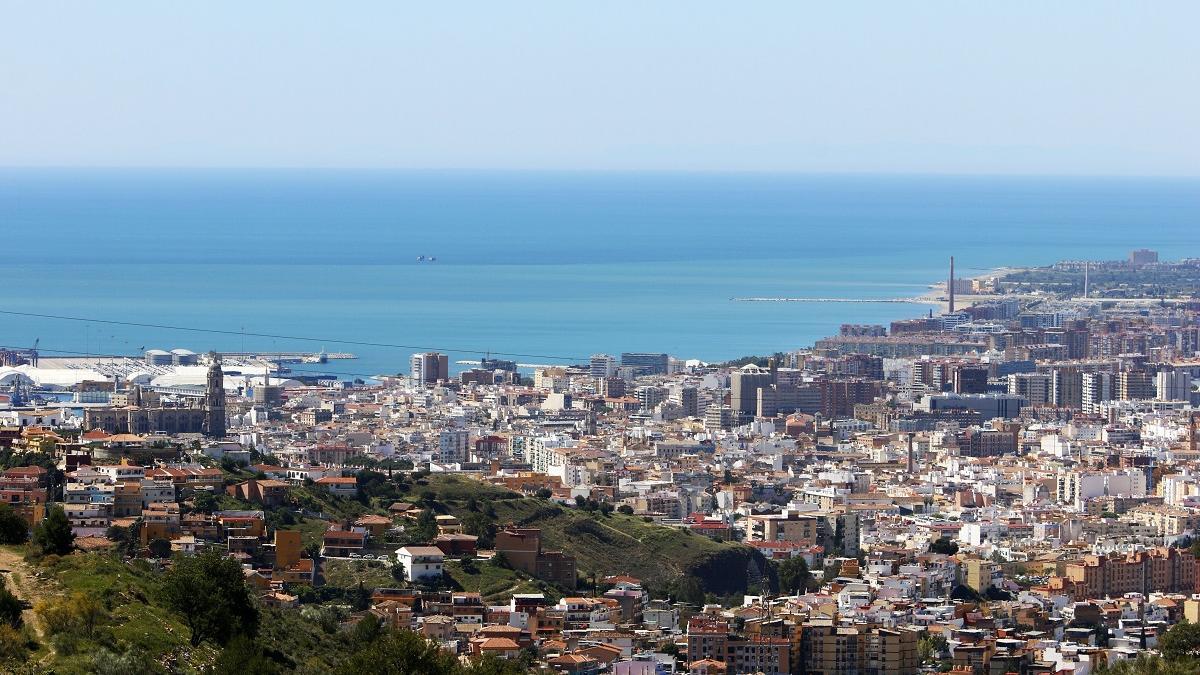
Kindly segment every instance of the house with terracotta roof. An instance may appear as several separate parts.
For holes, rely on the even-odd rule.
[[[394,519],[404,517],[409,517],[410,513],[414,517],[419,514],[420,510],[413,505],[406,502],[395,502],[388,507],[388,511]]]
[[[107,441],[110,435],[102,429],[96,428],[86,432],[81,436],[82,441],[90,443],[101,443]]]
[[[520,654],[520,645],[512,639],[504,637],[491,637],[473,642],[472,647],[475,652],[482,656],[486,656],[490,655],[502,659],[510,659],[517,658]]]
[[[356,519],[353,524],[356,529],[360,528],[366,531],[370,537],[374,537],[379,538],[384,536],[388,529],[392,528],[392,522],[390,518],[383,516],[372,514],[367,514]]]
[[[570,653],[553,657],[547,660],[548,665],[557,672],[573,675],[594,675],[600,672],[600,661],[584,654]]]
[[[607,666],[620,659],[625,655],[620,647],[610,644],[597,644],[579,648],[576,653],[592,658],[599,662],[602,666]]]
[[[227,494],[236,498],[253,503],[259,503],[269,507],[279,506],[286,501],[288,486],[286,482],[270,479],[251,479],[225,488]]]
[[[325,530],[323,537],[322,555],[330,557],[348,557],[352,554],[358,555],[362,553],[367,536],[365,532],[336,529]]]
[[[708,658],[704,658],[691,663],[688,669],[689,675],[725,675],[728,670],[724,662]]]
[[[411,606],[395,600],[387,600],[374,604],[369,611],[386,625],[393,628],[406,630],[411,629],[413,622],[413,610]]]
[[[346,477],[326,476],[316,480],[315,484],[319,487],[324,489],[336,496],[340,496],[352,498],[356,496],[358,491],[357,479],[353,477]]]
[[[436,537],[432,544],[442,550],[445,555],[450,556],[474,556],[476,552],[478,536],[457,533],[451,534],[441,534]]]

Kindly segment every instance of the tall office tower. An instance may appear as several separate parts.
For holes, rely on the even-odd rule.
[[[669,356],[664,353],[621,353],[621,365],[633,367],[639,375],[668,374],[668,368]]]
[[[1189,373],[1183,370],[1164,370],[1157,373],[1155,382],[1156,386],[1157,399],[1167,401],[1190,401],[1192,379]]]
[[[616,358],[607,354],[595,354],[590,357],[590,377],[594,380],[599,380],[611,377],[616,374],[618,364]]]
[[[1082,406],[1084,413],[1093,414],[1097,412],[1100,403],[1114,399],[1114,374],[1106,371],[1082,373]]]
[[[1008,375],[1008,393],[1017,395],[1028,399],[1030,405],[1038,406],[1051,402],[1051,375],[1041,373],[1015,373]]]
[[[1145,371],[1123,371],[1118,374],[1116,386],[1116,398],[1120,400],[1145,400],[1155,398],[1154,379]]]
[[[448,359],[447,355],[435,352],[412,354],[410,368],[410,378],[413,383],[421,385],[436,383],[440,380],[447,380],[449,376],[448,369]]]
[[[753,415],[757,412],[758,396],[758,389],[768,386],[774,382],[773,371],[749,364],[731,374],[731,407],[736,414]]]
[[[205,418],[204,431],[205,435],[216,438],[224,437],[226,433],[225,395],[223,385],[223,371],[220,364],[220,357],[214,352],[210,352],[211,363],[207,373],[205,403]]]
[[[694,387],[679,385],[675,385],[671,387],[669,398],[671,402],[681,406],[686,417],[695,417],[699,415],[699,401],[698,390]]]

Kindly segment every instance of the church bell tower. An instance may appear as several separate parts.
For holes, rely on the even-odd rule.
[[[214,352],[209,352],[210,364],[207,376],[205,402],[206,418],[205,416],[204,432],[208,437],[223,438],[226,434],[225,395],[223,385],[223,373],[220,362],[220,357]]]

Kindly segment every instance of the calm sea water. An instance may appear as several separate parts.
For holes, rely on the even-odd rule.
[[[497,173],[369,171],[266,171],[0,170],[1,309],[225,330],[223,335],[0,315],[0,344],[25,345],[40,337],[43,348],[85,352],[137,352],[141,347],[352,351],[361,357],[327,369],[362,374],[403,371],[414,348],[449,349],[454,360],[507,351],[526,362],[551,362],[550,357],[585,358],[593,352],[666,351],[681,357],[716,360],[806,346],[846,322],[884,322],[927,312],[918,305],[736,303],[733,296],[903,297],[915,295],[945,275],[946,258],[955,254],[962,276],[996,266],[1046,264],[1062,258],[1122,259],[1132,247],[1156,247],[1166,259],[1200,255],[1200,180],[575,173]],[[314,341],[243,336],[242,332],[312,337]],[[386,343],[404,347],[352,345],[340,341]],[[437,256],[437,263],[416,263],[418,255]]]

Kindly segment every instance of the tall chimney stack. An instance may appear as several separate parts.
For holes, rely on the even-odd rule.
[[[955,313],[955,286],[954,281],[955,277],[954,270],[954,257],[950,256],[950,267],[948,283],[948,291],[949,313]]]
[[[907,470],[908,474],[914,474],[914,433],[910,432],[907,437]]]

